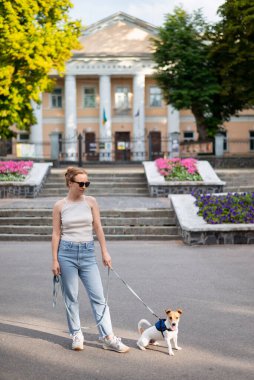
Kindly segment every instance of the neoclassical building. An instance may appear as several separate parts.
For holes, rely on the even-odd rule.
[[[53,158],[61,157],[68,160],[77,160],[78,144],[78,135],[81,136],[82,152],[84,160],[112,161],[117,160],[133,160],[137,161],[154,158],[159,155],[170,155],[179,136],[182,141],[192,141],[198,138],[193,115],[187,110],[177,111],[164,103],[161,91],[154,78],[154,63],[152,57],[153,46],[152,39],[157,35],[157,28],[146,22],[121,12],[113,15],[93,24],[85,30],[81,38],[82,49],[74,52],[71,60],[67,62],[65,75],[62,79],[55,73],[51,74],[56,80],[54,92],[42,94],[42,105],[35,108],[38,123],[32,127],[29,138],[22,133],[18,136],[20,140],[28,138],[35,148],[33,153],[36,157]],[[254,111],[248,110],[240,114],[240,118],[234,118],[225,125],[224,154],[243,153],[254,151]],[[241,139],[243,144],[230,143]]]

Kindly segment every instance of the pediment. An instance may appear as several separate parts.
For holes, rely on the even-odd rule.
[[[146,22],[121,12],[120,12],[89,26],[80,39],[81,44],[83,47],[80,51],[75,51],[74,56],[85,56],[98,56],[143,56],[150,55],[153,50],[153,45],[151,39],[157,35],[157,28]]]

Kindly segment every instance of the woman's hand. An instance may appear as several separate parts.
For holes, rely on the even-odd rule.
[[[61,274],[60,266],[58,261],[53,261],[52,266],[52,271],[55,277],[56,276],[57,276]]]
[[[102,255],[102,259],[104,266],[106,266],[110,268],[112,268],[112,264],[111,257],[107,251],[105,252],[103,252]]]

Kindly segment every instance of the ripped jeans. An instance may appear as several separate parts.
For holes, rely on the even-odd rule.
[[[113,334],[111,320],[108,306],[105,307],[105,300],[103,292],[103,288],[94,250],[94,241],[79,243],[61,240],[59,244],[58,255],[58,259],[61,271],[61,286],[66,308],[67,320],[69,329],[71,336],[82,330],[81,329],[79,313],[78,290],[78,282],[80,278],[87,292],[92,308],[96,323],[100,322],[98,328],[100,337],[104,338],[106,336]],[[101,318],[105,308],[105,313],[101,321]]]

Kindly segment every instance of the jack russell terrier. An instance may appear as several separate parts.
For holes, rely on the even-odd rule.
[[[174,355],[170,341],[173,340],[175,350],[181,350],[177,343],[178,333],[178,326],[180,318],[182,312],[181,308],[175,311],[168,309],[165,310],[167,317],[166,319],[161,319],[156,323],[152,326],[147,320],[141,319],[138,324],[138,329],[141,336],[137,342],[137,346],[142,350],[146,350],[146,348],[149,344],[158,345],[157,340],[161,340],[164,339],[167,343],[169,355],[172,356]]]

